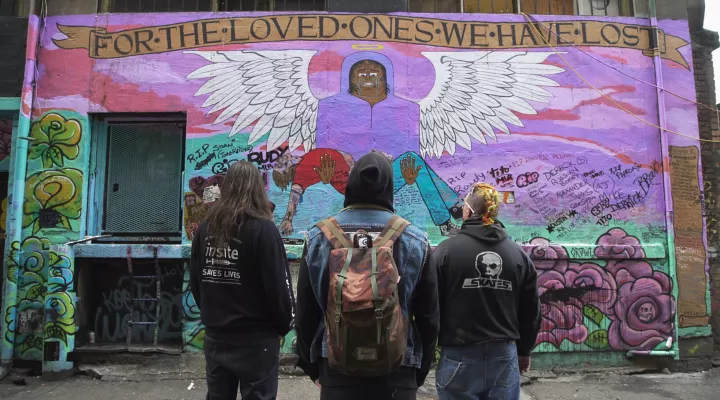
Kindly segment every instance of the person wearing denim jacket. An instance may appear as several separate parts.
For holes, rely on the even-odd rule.
[[[329,277],[327,266],[331,245],[319,229],[314,227],[307,232],[305,247],[299,273],[297,290],[298,308],[296,321],[298,364],[313,381],[321,387],[321,399],[415,399],[417,388],[423,384],[433,361],[439,327],[439,311],[437,281],[434,259],[426,234],[420,228],[410,225],[393,245],[393,255],[401,277],[399,291],[401,307],[409,322],[406,354],[401,367],[389,375],[371,378],[348,376],[332,369],[327,362],[328,355],[324,316],[328,297]],[[348,235],[363,229],[372,237],[381,232],[393,214],[393,175],[391,163],[383,156],[373,152],[361,158],[353,168],[348,179],[344,209],[334,217]]]

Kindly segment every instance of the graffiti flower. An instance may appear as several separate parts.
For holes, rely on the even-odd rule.
[[[564,247],[551,244],[547,239],[541,238],[535,238],[529,243],[530,251],[530,256],[534,261],[535,269],[542,270],[552,270],[564,272],[567,267],[569,257],[567,252]]]
[[[566,339],[573,343],[584,343],[588,338],[588,330],[584,323],[584,314],[588,306],[597,313],[612,314],[617,294],[617,286],[613,276],[600,266],[593,263],[582,264],[568,261],[567,251],[561,246],[552,245],[547,239],[537,238],[530,243],[532,247],[531,255],[539,273],[538,282],[538,291],[541,299],[542,315],[541,331],[537,343],[549,342],[558,348]]]
[[[615,304],[614,309],[615,316],[609,328],[609,342],[612,347],[618,349],[627,349],[650,350],[666,340],[673,335],[673,324],[675,312],[675,301],[672,295],[672,283],[669,276],[661,272],[653,270],[650,264],[641,261],[626,260],[609,263],[607,269],[615,276],[619,289],[618,300]]]
[[[43,167],[50,168],[56,165],[63,168],[65,158],[73,160],[77,158],[79,153],[79,144],[82,133],[81,123],[75,119],[67,119],[56,113],[49,113],[33,124],[31,129],[30,136],[33,140],[32,144],[29,151],[29,158],[34,159],[41,158]]]
[[[46,315],[46,320],[44,327],[45,337],[57,339],[68,345],[68,338],[75,334],[76,330],[75,321],[75,307],[73,299],[67,292],[49,294],[46,299],[45,311]]]
[[[569,267],[564,276],[566,287],[573,289],[574,293],[583,305],[591,305],[595,307],[605,314],[611,315],[617,296],[617,284],[613,276],[600,266],[593,263],[570,263]]]
[[[582,305],[578,299],[566,297],[566,285],[565,274],[567,273],[569,264],[566,250],[560,246],[551,245],[547,239],[537,238],[531,241],[531,256],[539,273],[538,282],[538,292],[540,296],[542,316],[541,329],[537,339],[538,344],[547,342],[557,347],[566,339],[574,343],[582,343],[587,337],[588,333],[587,329],[583,324],[583,318]]]
[[[609,231],[598,239],[595,254],[598,258],[604,259],[611,258],[623,258],[627,259],[632,258],[645,258],[645,253],[637,237],[628,235],[623,229],[615,228]]]
[[[69,221],[79,219],[81,214],[81,191],[83,179],[83,174],[79,169],[67,168],[56,171],[44,171],[31,175],[26,182],[26,188],[23,221],[23,229],[32,226],[32,234],[36,233],[42,228],[53,228],[59,225],[69,230],[73,229]]]
[[[588,333],[587,327],[583,323],[583,313],[581,309],[574,304],[550,303],[542,303],[542,320],[541,327],[536,344],[547,342],[558,348],[565,339],[569,340],[573,343],[582,343],[587,339]]]

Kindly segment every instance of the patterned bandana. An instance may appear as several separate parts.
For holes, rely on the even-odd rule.
[[[485,183],[475,183],[468,194],[465,199],[465,203],[474,215],[476,213],[469,204],[468,200],[471,194],[473,194],[483,200],[486,206],[486,211],[482,216],[483,225],[490,225],[494,223],[499,211],[500,198],[499,193],[493,186]]]

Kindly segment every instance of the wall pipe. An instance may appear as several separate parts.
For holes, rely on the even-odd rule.
[[[26,59],[18,126],[12,137],[11,168],[8,213],[6,224],[7,232],[5,247],[6,258],[3,262],[3,275],[9,278],[4,281],[2,308],[2,318],[0,318],[0,371],[7,369],[12,362],[14,353],[15,341],[15,333],[7,330],[17,330],[17,283],[19,279],[19,268],[15,268],[12,280],[8,275],[11,256],[13,265],[20,265],[21,251],[12,251],[13,243],[20,243],[22,239],[22,222],[25,191],[25,181],[27,170],[28,145],[35,90],[37,53],[41,19],[35,13],[35,0],[29,0],[28,30],[26,42]],[[11,325],[6,322],[6,317],[13,322]]]
[[[674,278],[673,293],[677,299],[677,273],[674,238],[674,209],[672,197],[671,179],[669,175],[670,167],[669,146],[667,134],[667,119],[662,61],[659,50],[659,42],[656,0],[649,0],[650,23],[652,30],[650,37],[650,42],[653,52],[653,61],[656,83],[656,90],[658,106],[658,117],[660,129],[662,164],[663,188],[665,204],[665,217],[667,233],[669,275]],[[677,357],[677,353],[674,349],[666,351],[631,351],[626,355],[630,357],[642,354],[648,356],[668,356]],[[674,323],[675,333],[677,335],[678,316],[676,311]]]
[[[666,351],[656,350],[646,351],[636,350],[632,350],[627,352],[626,357],[631,358],[640,356],[651,357],[670,357],[675,358],[677,355],[677,351],[673,350]]]

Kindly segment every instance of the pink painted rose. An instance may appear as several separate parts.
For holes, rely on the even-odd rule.
[[[531,250],[530,255],[537,270],[554,270],[564,272],[568,264],[568,254],[564,247],[551,244],[547,239],[541,238],[535,238],[530,242]]]
[[[613,228],[598,239],[595,254],[598,258],[605,259],[611,259],[624,258],[628,259],[633,258],[639,259],[645,257],[645,253],[637,237],[628,235],[623,229],[617,228]]]
[[[573,343],[582,343],[587,339],[588,333],[587,327],[583,323],[583,314],[581,309],[575,304],[555,302],[551,303],[542,303],[542,316],[541,329],[537,339],[536,344],[547,342],[559,348],[561,343],[566,339],[570,340]]]
[[[536,343],[548,342],[557,347],[566,339],[574,343],[582,343],[587,339],[588,329],[583,323],[583,310],[585,305],[593,305],[606,314],[612,313],[617,294],[617,289],[614,279],[608,272],[598,265],[590,263],[583,264],[566,262],[555,264],[556,269],[541,270],[538,279],[538,291],[541,298],[542,317],[541,330]]]
[[[610,346],[617,349],[651,350],[668,338],[673,336],[675,309],[675,300],[672,295],[672,283],[670,278],[667,274],[653,270],[649,263],[628,260],[609,263],[607,268],[615,277],[619,290],[618,298],[614,307],[614,317],[608,332]]]
[[[617,298],[617,284],[615,279],[607,270],[596,264],[592,263],[570,263],[570,267],[565,274],[565,279],[567,287],[580,289],[581,288],[588,289],[579,298],[583,305],[592,305],[596,307],[606,315],[612,315],[613,311],[613,306]]]

